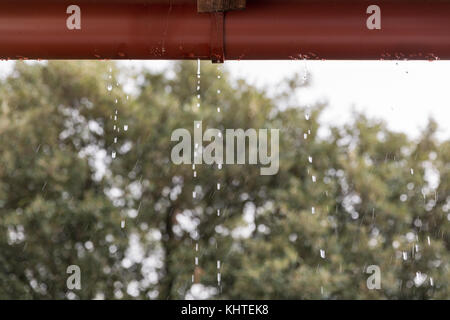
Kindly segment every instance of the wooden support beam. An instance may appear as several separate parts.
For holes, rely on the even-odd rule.
[[[197,0],[197,8],[199,13],[223,12],[227,11],[236,10],[241,10],[246,8],[246,0]]]

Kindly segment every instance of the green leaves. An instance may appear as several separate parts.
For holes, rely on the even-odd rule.
[[[233,83],[213,65],[203,63],[200,88],[201,104],[198,109],[196,63],[190,62],[176,63],[163,72],[142,71],[129,77],[136,85],[132,95],[125,91],[119,80],[125,72],[109,62],[52,62],[35,64],[17,63],[13,72],[1,85],[0,128],[0,298],[35,299],[72,297],[66,287],[66,268],[72,264],[80,266],[82,289],[72,291],[79,298],[184,298],[192,285],[191,279],[206,286],[217,287],[217,260],[221,261],[222,289],[216,298],[281,298],[290,299],[313,298],[448,298],[449,224],[448,224],[450,142],[436,139],[437,124],[432,121],[418,140],[392,131],[382,122],[357,113],[353,123],[330,129],[328,137],[318,136],[320,113],[327,112],[325,106],[277,108],[280,100],[289,97],[299,81],[294,80],[273,100],[243,80]],[[205,128],[280,129],[280,172],[275,176],[260,176],[258,166],[223,165],[222,170],[207,165],[197,166],[195,179],[191,165],[176,166],[170,162],[171,132],[178,128],[192,129],[194,120],[202,120]],[[369,290],[366,285],[367,265],[379,265],[381,272],[381,290]],[[427,276],[425,283],[416,284],[417,271]],[[199,266],[193,265],[195,256],[199,256]],[[438,184],[429,182],[437,174]],[[218,193],[216,185],[219,180],[222,187]],[[198,197],[191,197],[195,189]]]

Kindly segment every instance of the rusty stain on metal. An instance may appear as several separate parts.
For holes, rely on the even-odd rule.
[[[199,13],[223,12],[234,10],[241,10],[246,8],[246,0],[197,0],[197,9]]]

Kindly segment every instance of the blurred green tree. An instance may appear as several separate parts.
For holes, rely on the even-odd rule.
[[[137,85],[128,96],[119,80],[126,72],[110,62],[51,62],[34,64],[16,63],[13,72],[1,82],[0,111],[0,299],[128,298],[181,299],[191,294],[193,283],[202,285],[212,298],[335,299],[413,299],[449,297],[449,192],[450,141],[436,140],[437,124],[432,121],[417,141],[388,129],[385,123],[355,113],[353,123],[330,129],[327,134],[318,135],[320,114],[327,111],[323,105],[307,108],[292,101],[292,92],[303,84],[296,77],[274,98],[241,80],[233,83],[213,65],[203,63],[200,89],[201,105],[198,109],[196,65],[192,62],[176,63],[163,72],[142,71],[128,75]],[[226,165],[220,170],[215,166],[201,165],[194,169],[188,165],[173,165],[170,159],[172,130],[179,128],[193,129],[193,120],[203,120],[203,128],[280,128],[280,172],[274,176],[260,176],[258,166]],[[81,269],[82,289],[70,291],[66,285],[68,265],[78,265]],[[366,285],[368,265],[378,265],[381,271],[381,290],[369,290]],[[220,260],[221,286],[217,285],[217,260]]]

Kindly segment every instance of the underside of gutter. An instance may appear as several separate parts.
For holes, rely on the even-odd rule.
[[[244,6],[233,8],[238,10],[218,9],[206,10],[195,0],[11,0],[0,0],[0,59],[210,59],[214,61],[249,59],[259,60],[280,59],[426,59],[450,59],[450,1],[442,0],[284,0],[247,0]],[[368,28],[368,20],[373,12],[367,9],[373,4],[379,8],[379,28]],[[79,9],[78,21],[72,16],[77,13],[73,6]]]

